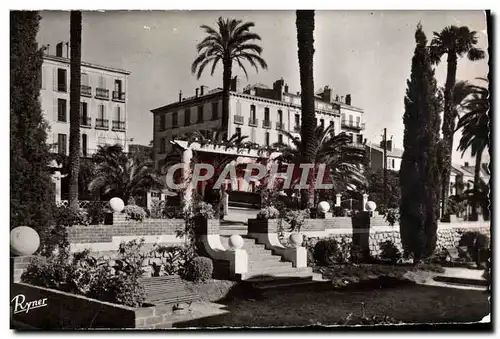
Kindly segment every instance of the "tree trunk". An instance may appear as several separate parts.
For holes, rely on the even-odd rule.
[[[300,74],[301,92],[301,104],[302,114],[301,131],[302,145],[304,153],[304,159],[306,163],[314,163],[314,157],[316,145],[315,134],[316,123],[315,114],[314,91],[313,68],[314,42],[314,28],[315,24],[314,17],[315,14],[313,10],[296,10],[296,20],[298,47],[298,54]],[[312,207],[314,196],[308,188],[301,191],[301,203],[303,208],[308,208]],[[307,184],[313,185],[313,176],[311,172],[307,180]]]
[[[231,79],[232,75],[232,63],[231,59],[227,58],[223,63],[223,85],[222,102],[223,100],[222,107],[222,121],[221,125],[222,135],[222,139],[228,138],[229,120],[230,108],[229,103]]]
[[[70,120],[69,153],[70,178],[69,193],[69,203],[72,209],[78,208],[78,185],[80,153],[80,91],[81,85],[80,81],[81,77],[81,44],[82,22],[82,16],[81,11],[71,11],[70,24],[70,36],[71,56],[70,63]]]
[[[472,210],[471,219],[475,221],[477,221],[478,220],[477,203],[479,191],[480,173],[481,165],[482,151],[478,151],[476,155],[476,160],[474,174],[474,184],[472,204],[471,203]]]
[[[451,173],[451,161],[453,146],[453,137],[455,126],[455,118],[453,108],[453,97],[452,99],[453,90],[456,80],[457,60],[457,56],[455,52],[449,50],[448,54],[447,67],[447,76],[445,85],[444,98],[445,103],[442,129],[444,144],[444,152],[442,180],[442,188],[441,195],[442,199],[441,216],[444,217],[446,213],[449,199],[450,171]]]

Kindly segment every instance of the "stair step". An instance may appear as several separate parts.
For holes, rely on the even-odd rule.
[[[253,270],[248,270],[250,271],[246,273],[248,274],[253,274],[272,275],[276,275],[288,273],[293,273],[306,272],[310,274],[312,277],[312,269],[308,267],[300,268],[294,268],[289,262],[290,266],[277,267],[261,268]]]
[[[291,262],[283,262],[279,261],[268,263],[270,262],[261,262],[255,261],[257,262],[250,262],[248,265],[249,271],[260,270],[271,270],[289,268],[293,268],[293,266]]]
[[[292,268],[293,269],[288,268],[286,271],[280,272],[270,272],[254,271],[248,272],[242,275],[241,279],[247,281],[273,281],[281,279],[298,278],[308,278],[312,279],[312,270],[308,271],[303,271],[302,269]]]
[[[265,281],[253,283],[253,288],[260,290],[268,290],[276,288],[282,288],[287,287],[298,286],[318,284],[318,281],[313,280],[311,277],[307,276],[305,277],[285,279],[281,279]]]

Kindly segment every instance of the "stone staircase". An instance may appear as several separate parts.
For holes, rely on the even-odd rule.
[[[274,286],[278,285],[283,286],[287,284],[295,284],[298,282],[311,282],[313,278],[312,268],[308,267],[300,268],[294,268],[291,262],[282,261],[281,256],[273,254],[271,250],[265,249],[264,245],[256,243],[255,239],[243,236],[244,243],[243,248],[247,251],[248,257],[248,272],[237,277],[244,281],[257,283],[272,282]],[[220,236],[221,242],[224,247],[229,249],[228,241],[230,236]]]

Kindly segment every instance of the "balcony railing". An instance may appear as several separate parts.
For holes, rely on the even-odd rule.
[[[91,117],[80,117],[80,126],[83,127],[87,128],[91,128]]]
[[[107,89],[100,88],[96,88],[96,98],[104,99],[109,100],[109,90]]]
[[[109,120],[107,119],[96,119],[96,123],[95,128],[98,129],[109,129]]]
[[[346,127],[355,129],[359,129],[361,130],[365,129],[365,123],[363,123],[351,121],[342,120],[341,123],[342,127]]]
[[[234,118],[234,123],[237,124],[243,124],[244,122],[244,117],[240,115],[235,115]]]
[[[279,130],[284,130],[285,128],[285,124],[281,122],[276,122],[276,129]]]
[[[347,145],[350,147],[361,149],[365,149],[365,145],[361,143],[356,142],[352,142]]]
[[[249,120],[248,124],[250,125],[248,126],[252,126],[257,127],[258,125],[258,120],[259,119],[255,118],[250,117]]]
[[[90,86],[85,85],[81,85],[81,95],[84,96],[88,96],[88,97],[92,96],[92,87]]]
[[[125,121],[112,120],[112,130],[115,131],[125,131]]]
[[[113,96],[113,100],[118,101],[125,101],[125,92],[113,91],[112,96]]]
[[[263,120],[263,128],[267,128],[270,129],[271,127],[271,121],[267,120]]]
[[[301,131],[301,126],[299,125],[295,125],[293,129],[294,132],[300,133]]]

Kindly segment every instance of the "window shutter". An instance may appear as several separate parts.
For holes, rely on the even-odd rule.
[[[58,100],[59,99],[55,98],[53,100],[53,120],[54,122],[58,121]]]
[[[56,91],[57,91],[57,68],[54,68],[53,71],[53,90]]]

